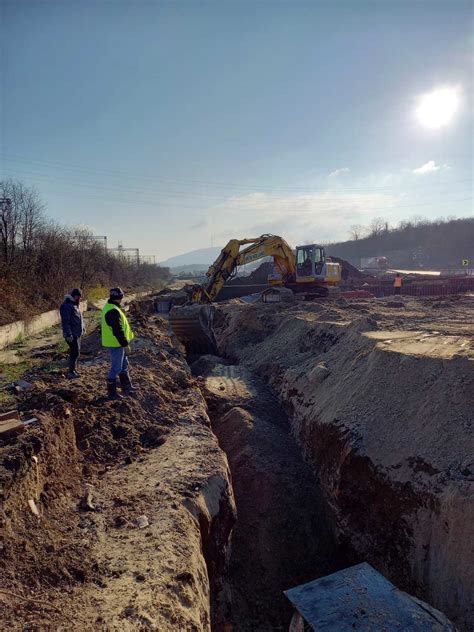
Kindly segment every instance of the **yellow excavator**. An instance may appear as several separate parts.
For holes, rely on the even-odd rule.
[[[215,339],[212,325],[214,310],[212,304],[228,279],[235,275],[238,267],[266,257],[274,257],[274,273],[268,276],[269,285],[280,286],[312,296],[326,296],[330,288],[339,285],[341,278],[341,266],[337,263],[331,262],[326,256],[323,246],[312,244],[297,246],[295,252],[283,238],[268,233],[256,238],[238,240],[232,238],[224,248],[216,260],[209,268],[206,274],[208,281],[201,285],[195,285],[188,288],[189,300],[187,305],[173,307],[170,313],[170,321],[173,331],[186,347],[188,353],[215,353]]]

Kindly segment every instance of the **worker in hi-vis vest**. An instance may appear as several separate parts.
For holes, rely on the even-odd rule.
[[[398,295],[401,294],[402,284],[403,286],[403,281],[401,276],[400,273],[397,273],[394,279],[393,285],[394,289],[394,294]]]
[[[117,391],[117,376],[119,377],[122,390],[126,396],[134,393],[136,389],[132,385],[129,374],[129,367],[128,354],[130,349],[129,344],[134,337],[134,334],[124,312],[120,307],[124,294],[121,288],[112,288],[110,291],[110,297],[107,303],[103,307],[101,315],[101,332],[102,346],[109,349],[111,360],[111,367],[107,377],[107,391],[109,399],[121,399],[122,397]]]

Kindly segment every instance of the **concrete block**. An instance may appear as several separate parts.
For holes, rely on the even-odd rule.
[[[21,337],[34,335],[51,327],[60,323],[59,306],[58,309],[48,311],[33,318],[27,321],[17,321],[0,327],[0,349],[5,348],[15,343]],[[81,311],[87,311],[87,301],[81,302]]]

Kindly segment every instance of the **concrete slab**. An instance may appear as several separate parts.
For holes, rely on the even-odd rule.
[[[401,630],[413,632],[454,631],[454,627],[444,615],[427,604],[413,598],[408,594],[397,589],[394,585],[367,563],[362,563],[286,591],[285,594],[296,609],[313,630],[332,632],[352,632],[357,629],[366,632],[397,632]]]

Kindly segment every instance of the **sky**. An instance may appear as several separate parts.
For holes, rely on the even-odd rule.
[[[269,0],[236,2],[117,0],[1,0],[1,61],[0,178],[15,178],[37,188],[51,218],[71,226],[87,226],[97,235],[107,235],[109,246],[139,247],[141,254],[155,255],[157,261],[197,248],[223,245],[230,238],[252,237],[267,232],[281,235],[292,244],[348,239],[352,225],[368,225],[377,216],[393,225],[418,215],[428,218],[473,216],[473,2],[464,0],[279,2]]]

